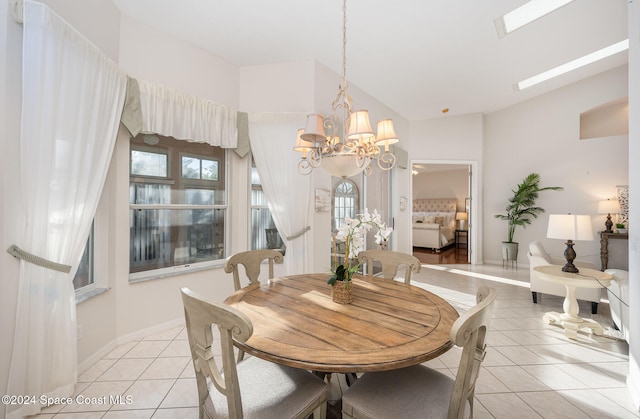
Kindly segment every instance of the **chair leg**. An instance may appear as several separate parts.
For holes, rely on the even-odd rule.
[[[532,292],[532,297],[534,305],[535,304],[537,304],[537,292]]]
[[[598,304],[597,302],[591,302],[591,314],[597,314],[597,310]]]

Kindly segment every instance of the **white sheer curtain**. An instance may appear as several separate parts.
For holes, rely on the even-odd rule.
[[[126,89],[126,75],[84,37],[43,4],[27,1],[24,5],[23,70],[23,93],[21,135],[20,177],[24,210],[24,233],[16,244],[24,250],[40,257],[74,267],[70,273],[61,273],[21,261],[14,341],[7,394],[41,396],[72,396],[77,378],[76,308],[72,277],[80,260],[106,176],[116,137]],[[39,412],[38,403],[7,407],[8,417],[20,417]]]
[[[307,252],[310,231],[288,241],[287,237],[293,237],[304,231],[309,225],[308,214],[311,190],[311,177],[298,173],[297,164],[299,153],[293,151],[298,128],[303,127],[305,122],[305,114],[249,114],[249,134],[251,147],[258,172],[275,224],[286,245],[285,267],[287,274],[305,273],[309,270],[310,258]]]
[[[156,133],[173,137],[177,139],[206,143],[224,148],[235,148],[237,144],[237,111],[225,106],[217,104],[208,100],[192,96],[146,81],[139,81],[142,118],[142,131],[148,133]]]

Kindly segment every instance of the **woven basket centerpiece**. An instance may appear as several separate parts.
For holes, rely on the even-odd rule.
[[[347,282],[343,281],[336,281],[332,288],[332,298],[334,302],[341,304],[348,304],[352,303],[353,299],[352,291],[353,287],[351,281]]]

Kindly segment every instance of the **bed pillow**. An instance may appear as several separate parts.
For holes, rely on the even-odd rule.
[[[441,225],[439,226],[444,226],[445,221],[444,217],[440,216],[436,216],[435,218],[434,216],[434,223]]]
[[[423,222],[425,223],[429,223],[431,224],[435,223],[435,216],[426,216],[423,218]]]

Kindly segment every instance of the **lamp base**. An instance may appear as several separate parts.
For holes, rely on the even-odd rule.
[[[563,272],[575,273],[579,273],[579,269],[573,264],[576,256],[575,250],[573,248],[574,243],[571,239],[566,242],[567,247],[565,250],[564,255],[567,262],[562,269]]]
[[[611,215],[609,213],[608,215],[605,224],[606,229],[603,231],[606,233],[612,233],[613,231],[612,229],[613,223],[611,219]]]

